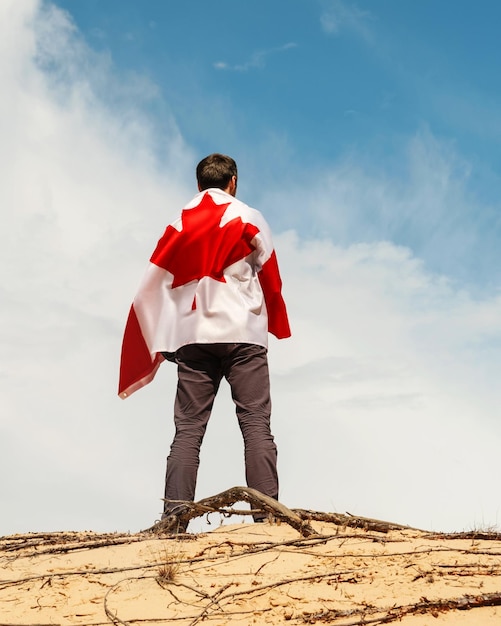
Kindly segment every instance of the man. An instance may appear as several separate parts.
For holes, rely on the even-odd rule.
[[[273,498],[278,499],[277,450],[270,429],[271,404],[267,355],[268,331],[280,338],[290,337],[290,330],[285,304],[281,294],[281,281],[269,227],[260,213],[236,199],[237,167],[233,159],[223,154],[211,154],[198,164],[196,171],[199,192],[165,232],[151,258],[150,264],[131,308],[125,331],[122,349],[119,394],[123,399],[152,380],[163,359],[176,362],[178,367],[178,383],[174,411],[176,432],[167,461],[164,517],[173,512],[180,501],[194,500],[201,445],[221,379],[225,377],[229,384],[244,442],[247,485]]]

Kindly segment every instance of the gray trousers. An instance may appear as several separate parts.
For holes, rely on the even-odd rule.
[[[174,410],[175,436],[167,460],[164,515],[174,509],[178,500],[193,501],[199,464],[199,453],[216,395],[223,375],[229,383],[244,444],[245,469],[247,485],[278,500],[277,450],[270,428],[271,405],[267,351],[264,347],[252,344],[230,343],[214,344],[195,344],[184,346],[177,351],[175,360],[178,365],[178,384]]]

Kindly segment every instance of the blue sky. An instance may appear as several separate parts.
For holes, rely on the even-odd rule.
[[[351,224],[348,239],[387,238],[415,249],[436,269],[476,284],[494,286],[501,276],[499,268],[492,263],[497,246],[495,233],[499,233],[499,142],[501,135],[501,118],[497,104],[499,53],[497,25],[501,9],[491,2],[408,2],[280,1],[248,3],[161,2],[59,0],[57,5],[69,11],[87,44],[108,57],[115,73],[126,83],[136,75],[150,80],[152,87],[141,104],[159,128],[172,118],[186,141],[201,155],[217,149],[234,154],[247,176],[253,200],[260,201],[263,184],[280,189],[300,180],[306,187],[314,174],[325,175],[328,168],[350,160],[371,178],[365,181],[395,179],[408,187],[403,193],[412,194],[413,165],[408,143],[423,133],[439,142],[439,150],[447,151],[447,175],[461,183],[462,207],[453,193],[440,208],[421,207],[423,217],[406,215],[419,209],[395,207],[389,217],[379,199],[374,196],[369,217],[371,227]],[[270,220],[279,226],[300,228],[306,235],[332,231],[332,225],[310,205],[291,217],[270,213]],[[446,260],[450,241],[457,246],[468,246],[461,259]]]
[[[59,0],[58,5],[68,10],[93,48],[111,53],[117,67],[147,75],[158,85],[186,136],[203,149],[203,141],[221,141],[219,124],[203,125],[205,138],[193,124],[193,112],[201,116],[223,101],[226,105],[227,124],[247,140],[263,141],[272,128],[290,139],[300,165],[306,159],[316,162],[326,157],[335,158],[354,145],[370,146],[392,135],[412,133],[423,123],[430,124],[436,131],[458,142],[460,147],[490,161],[496,129],[488,131],[490,119],[482,119],[490,106],[495,109],[499,55],[497,25],[501,9],[491,2],[411,2],[385,1],[360,3],[311,1],[238,3],[221,1],[215,5],[199,2],[179,4],[148,0],[144,2]],[[471,121],[460,119],[475,102],[484,104]],[[447,105],[447,99],[457,96],[454,112]]]
[[[293,332],[291,340],[270,342],[274,432],[278,443],[282,501],[290,506],[353,513],[436,530],[459,530],[499,524],[501,365],[500,167],[501,101],[497,72],[501,50],[497,29],[501,8],[494,2],[377,0],[169,2],[158,0],[4,0],[0,5],[0,201],[3,223],[0,244],[0,457],[2,517],[0,534],[56,529],[137,530],[151,524],[161,509],[165,460],[173,433],[174,368],[164,365],[153,383],[123,403],[116,396],[119,353],[126,315],[150,255],[165,227],[195,192],[194,167],[213,150],[229,153],[239,162],[239,198],[263,211],[273,230]],[[228,391],[222,387],[204,443],[197,495],[203,497],[244,482],[241,440]]]

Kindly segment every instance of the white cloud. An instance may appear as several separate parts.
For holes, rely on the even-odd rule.
[[[11,0],[0,5],[0,77],[1,171],[0,200],[3,222],[0,251],[1,282],[0,439],[2,516],[0,533],[56,529],[135,530],[150,525],[160,511],[165,456],[173,433],[171,416],[176,370],[165,364],[152,384],[123,403],[116,396],[118,357],[126,313],[146,261],[167,222],[192,192],[193,157],[172,122],[164,132],[165,148],[159,150],[155,129],[141,111],[142,89],[121,90],[111,60],[88,49],[65,14],[50,8],[39,13],[37,2]],[[292,231],[275,236],[294,333],[292,340],[271,343],[275,432],[278,440],[283,501],[288,505],[353,512],[428,527],[458,529],[477,523],[497,523],[498,505],[492,498],[497,489],[499,437],[500,299],[498,293],[475,298],[446,278],[433,273],[406,247],[367,238],[356,245],[347,238],[335,246],[328,236],[303,239]],[[223,388],[204,444],[198,493],[205,496],[243,482],[242,443],[227,390]],[[402,187],[388,180],[364,193],[360,171],[344,168],[326,182],[334,204],[325,203],[325,186],[317,199],[340,233],[346,216],[331,213],[334,205],[356,210],[361,198],[368,215],[372,193],[381,203],[402,199]],[[432,169],[420,171],[414,190],[431,181],[420,198],[433,202],[445,179],[449,195],[457,182],[456,170],[445,178]],[[308,206],[295,188],[296,197],[284,198],[283,211]]]
[[[242,72],[245,72],[251,69],[261,68],[265,66],[267,58],[271,55],[289,50],[298,46],[296,43],[290,42],[281,46],[265,50],[259,50],[253,53],[248,61],[241,64],[231,64],[225,61],[215,62],[213,65],[215,69],[222,70]]]
[[[3,523],[9,529],[55,526],[59,515],[76,523],[80,507],[86,508],[82,524],[89,514],[99,519],[106,514],[82,502],[81,491],[95,491],[96,500],[104,500],[111,484],[101,481],[100,470],[111,479],[109,462],[117,469],[126,454],[134,454],[134,449],[119,445],[123,415],[115,398],[120,338],[127,309],[155,239],[172,216],[172,210],[192,194],[188,178],[193,166],[191,154],[172,124],[164,137],[165,147],[153,142],[154,132],[140,108],[141,100],[113,89],[119,81],[108,59],[89,51],[64,13],[49,6],[41,11],[35,2],[11,2],[0,7],[0,41],[11,43],[2,56],[1,78],[3,98],[0,103],[2,181],[0,192],[3,224],[0,249],[2,307],[0,311],[2,348],[0,368],[2,419],[2,471],[13,479],[1,487],[7,494],[1,498],[9,512]],[[96,95],[108,83],[109,104]],[[160,167],[155,154],[160,150],[165,158]]]
[[[294,334],[289,343],[275,349],[275,419],[281,444],[281,458],[286,479],[283,491],[284,500],[299,506],[330,508],[389,519],[421,527],[456,529],[484,522],[497,523],[499,506],[492,496],[499,471],[498,448],[501,436],[498,417],[501,397],[497,377],[501,367],[501,297],[497,295],[478,300],[453,287],[449,281],[431,274],[409,251],[384,242],[343,247],[324,241],[301,242],[293,233],[280,237],[278,246],[287,279],[286,287]]]
[[[368,41],[372,38],[371,23],[374,20],[372,14],[368,11],[360,9],[356,4],[342,0],[328,0],[324,3],[325,7],[320,19],[322,28],[328,35],[338,35],[344,30],[355,34]]]

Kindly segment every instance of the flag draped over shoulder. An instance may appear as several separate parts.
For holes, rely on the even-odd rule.
[[[182,346],[193,343],[253,343],[267,347],[268,331],[280,339],[290,336],[286,306],[281,293],[282,283],[269,227],[261,214],[220,189],[211,189],[198,194],[182,212],[180,217],[168,227],[158,243],[129,312],[123,339],[120,369],[119,394],[124,399],[151,381],[163,360],[162,352],[172,353]]]

